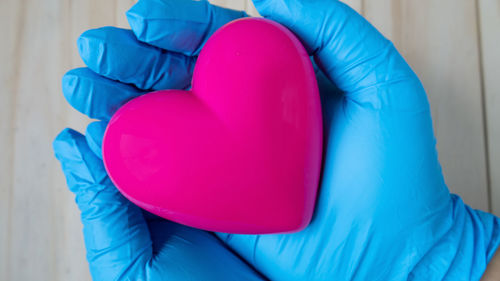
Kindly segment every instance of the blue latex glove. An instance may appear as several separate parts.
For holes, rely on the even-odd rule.
[[[99,280],[240,280],[266,278],[282,280],[478,280],[499,244],[499,220],[494,216],[468,208],[456,194],[451,196],[444,182],[437,156],[428,101],[421,83],[393,46],[359,15],[342,3],[331,0],[254,0],[255,5],[261,14],[290,28],[302,41],[319,67],[317,75],[323,105],[325,141],[323,175],[313,219],[310,225],[299,233],[279,235],[248,235],[214,234],[178,225],[142,212],[119,194],[108,178],[102,164],[100,148],[105,127],[113,112],[128,100],[150,90],[188,87],[195,60],[205,40],[225,22],[245,15],[240,12],[214,7],[203,1],[171,0],[141,0],[127,14],[132,31],[108,27],[85,32],[78,41],[79,51],[88,68],[71,70],[63,78],[64,95],[75,108],[91,117],[103,120],[90,124],[85,137],[72,130],[64,130],[54,142],[54,148],[82,213],[85,239],[92,276]]]

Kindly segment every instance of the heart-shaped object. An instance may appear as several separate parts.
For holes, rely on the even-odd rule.
[[[191,91],[167,90],[150,93],[130,101],[117,111],[109,123],[103,142],[104,163],[110,177],[122,194],[139,206],[156,215],[186,225],[211,231],[253,234],[295,232],[306,227],[312,216],[320,172],[322,149],[322,122],[320,100],[313,67],[307,53],[296,37],[283,26],[266,19],[249,18],[237,20],[227,24],[214,33],[202,49],[195,66]]]

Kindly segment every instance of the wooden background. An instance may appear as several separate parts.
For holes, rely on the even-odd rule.
[[[76,39],[84,30],[105,25],[127,26],[124,12],[133,4],[134,0],[44,0],[0,0],[0,259],[0,280],[89,280],[77,207],[72,194],[68,191],[59,165],[53,156],[51,142],[58,132],[68,125],[82,131],[89,121],[70,107],[63,98],[60,83],[61,77],[68,69],[83,65],[77,54]],[[500,0],[348,0],[348,4],[361,13],[393,41],[422,80],[430,99],[441,162],[449,188],[474,207],[500,214]],[[217,4],[248,11],[252,16],[257,14],[249,0],[216,0]]]

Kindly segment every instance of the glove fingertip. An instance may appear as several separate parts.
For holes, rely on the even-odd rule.
[[[61,82],[62,84],[62,91],[65,98],[71,106],[83,113],[89,116],[89,109],[87,101],[86,96],[81,94],[83,92],[87,92],[85,83],[82,84],[82,78],[85,71],[91,71],[85,68],[76,68],[68,71],[63,77]]]
[[[74,69],[72,69],[67,72],[62,78],[61,82],[63,94],[67,101],[71,103],[76,87],[77,89],[78,83],[78,76],[74,74]]]
[[[225,8],[210,4],[208,1],[178,0],[168,0],[164,1],[138,1],[133,7],[128,10],[126,14],[129,24],[137,39],[142,42],[167,50],[189,56],[194,56],[198,55],[203,45],[213,32],[223,25],[232,20],[247,16],[245,12]]]
[[[140,6],[138,5],[142,2],[139,1],[138,3],[131,8],[126,12],[126,15],[129,25],[136,36],[140,41],[144,41],[145,37],[146,23],[141,15]]]
[[[106,56],[106,47],[103,45],[107,43],[105,42],[116,40],[108,34],[115,30],[121,30],[115,27],[106,26],[101,28],[86,30],[88,31],[83,32],[77,40],[77,48],[81,58],[88,67],[95,72],[105,76],[108,74],[107,71],[108,70]]]
[[[78,132],[70,128],[65,128],[58,134],[52,143],[56,158],[60,161],[64,161],[71,153],[71,152],[74,148],[75,145],[74,138],[75,135],[79,134]]]
[[[89,61],[88,58],[91,57],[91,52],[95,50],[98,50],[98,48],[94,48],[92,47],[96,47],[93,41],[90,36],[91,30],[87,30],[81,34],[77,40],[77,48],[80,55],[80,56],[84,62],[87,66]]]
[[[80,133],[70,128],[65,128],[57,135],[53,142],[53,148],[55,155],[55,157],[59,160],[69,188],[72,192],[76,192],[75,187],[78,176],[75,174],[80,174],[77,165],[74,165],[76,159],[80,158],[74,152],[79,151],[78,144],[76,140],[80,134]]]
[[[69,189],[74,193],[78,193],[82,186],[91,185],[98,183],[103,182],[107,175],[104,169],[102,161],[95,156],[90,150],[84,136],[80,133],[70,128],[66,128],[60,132],[53,142],[53,147],[56,157],[61,164]]]
[[[97,122],[93,122],[88,125],[86,130],[85,137],[90,149],[94,152],[95,155],[101,159],[103,159],[102,152],[102,144],[105,131],[107,126],[107,122],[99,121],[95,121]]]

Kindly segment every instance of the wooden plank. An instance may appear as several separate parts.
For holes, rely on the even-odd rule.
[[[412,23],[407,23],[403,24],[402,15],[402,8],[404,5],[404,1],[386,0],[377,0],[375,1],[364,1],[363,7],[365,12],[365,18],[377,27],[378,30],[382,32],[385,36],[393,41],[393,42],[398,43],[402,41],[399,36],[403,33],[402,26],[412,26]]]
[[[343,0],[340,2],[343,2],[348,5],[359,13],[362,14],[364,13],[364,2],[366,1],[360,0]]]
[[[0,26],[13,26],[13,28],[2,28],[2,37],[5,43],[0,44],[0,60],[2,64],[0,68],[0,82],[2,86],[2,90],[0,93],[0,193],[0,280],[9,280],[10,272],[10,267],[13,262],[10,256],[10,239],[11,233],[10,228],[12,216],[11,215],[11,205],[13,173],[12,165],[13,161],[13,155],[12,150],[14,146],[13,134],[15,129],[13,125],[16,99],[14,95],[17,83],[16,78],[19,71],[17,63],[14,58],[19,58],[18,48],[21,43],[19,35],[21,27],[19,20],[19,14],[23,12],[24,8],[21,1],[9,0],[5,1],[0,1]]]
[[[115,8],[115,23],[118,27],[130,29],[127,18],[126,17],[126,11],[127,11],[138,1],[136,0],[114,0],[116,1]]]
[[[216,5],[232,9],[239,10],[245,10],[246,6],[246,0],[210,0],[209,2]]]
[[[389,38],[393,41],[423,82],[430,100],[439,155],[448,187],[452,192],[460,194],[465,202],[476,208],[488,210],[488,198],[485,138],[483,126],[479,49],[477,28],[476,9],[474,1],[464,0],[444,0],[440,1],[428,0],[417,1],[403,0],[365,0],[364,10],[365,16]]]
[[[6,80],[9,92],[1,103],[2,121],[8,121],[8,127],[2,127],[2,133],[1,146],[11,153],[2,158],[2,186],[11,187],[5,196],[5,188],[2,188],[2,228],[5,224],[5,213],[8,217],[6,237],[2,234],[0,263],[2,267],[0,279],[5,280],[89,280],[90,278],[85,255],[79,215],[73,196],[67,189],[60,167],[53,155],[51,143],[56,134],[67,125],[83,131],[88,120],[71,108],[65,101],[61,94],[60,81],[63,74],[72,67],[83,65],[76,51],[76,38],[87,28],[114,24],[114,19],[108,15],[114,6],[98,1],[67,1],[53,0],[41,2],[34,0],[28,1],[10,1],[1,20],[2,26],[15,26],[15,29],[6,29],[8,33],[2,33],[8,44],[2,44],[2,55],[9,56],[1,60],[7,62],[2,68],[2,81]],[[4,197],[8,200],[7,204],[3,204]],[[9,206],[9,210],[4,211],[5,206]]]
[[[490,190],[492,209],[493,213],[500,217],[500,50],[500,0],[482,0],[478,2],[479,8],[480,28],[481,38],[483,85],[485,103],[484,104],[486,112],[488,145]]]
[[[72,7],[70,2],[53,0],[41,2],[35,1],[23,1],[25,7],[24,12],[18,15],[22,28],[19,32],[21,43],[18,47],[19,56],[16,63],[19,70],[15,95],[16,102],[15,107],[14,126],[19,129],[14,131],[12,199],[9,258],[11,259],[9,280],[65,280],[69,276],[74,280],[86,280],[89,276],[82,244],[81,226],[76,206],[73,203],[70,209],[65,208],[73,198],[67,190],[60,171],[55,174],[60,168],[53,156],[51,142],[69,116],[69,107],[61,96],[60,81],[62,75],[70,66],[70,50],[76,50],[76,36],[70,39],[70,12]],[[79,238],[78,244],[71,246],[67,238],[69,234]],[[79,129],[83,129],[83,118],[81,122],[71,122]]]
[[[259,17],[260,15],[254,5],[252,1],[253,0],[246,0],[245,3],[245,10],[248,15],[256,17]]]

